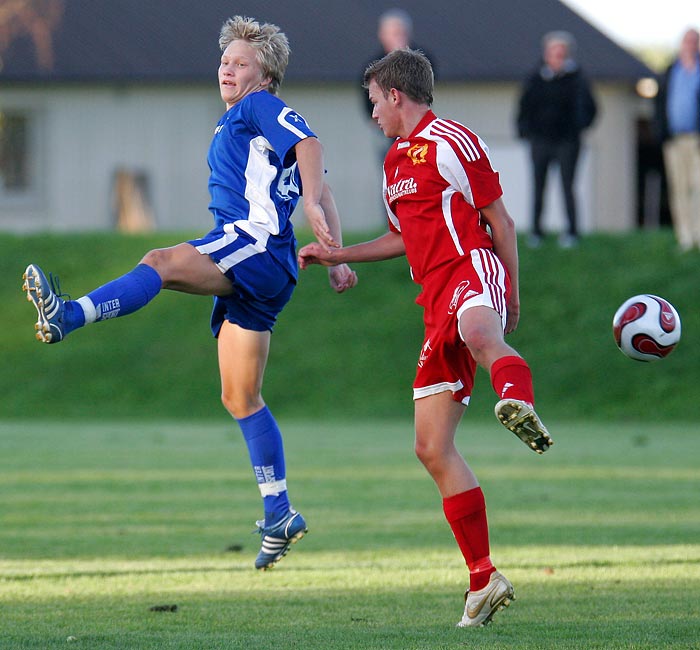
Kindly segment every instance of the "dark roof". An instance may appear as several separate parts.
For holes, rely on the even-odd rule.
[[[288,36],[293,51],[285,79],[297,81],[357,81],[364,63],[377,51],[376,26],[380,12],[399,5],[413,16],[415,40],[436,59],[440,81],[519,80],[534,67],[540,53],[541,34],[554,28],[570,31],[578,41],[578,58],[586,72],[594,79],[632,81],[652,73],[645,65],[558,0],[429,0],[402,0],[392,1],[372,0],[195,0],[25,0],[22,18],[0,11],[0,81],[162,82],[181,81],[207,81],[215,77],[219,57],[218,34],[222,22],[235,13],[278,24]]]

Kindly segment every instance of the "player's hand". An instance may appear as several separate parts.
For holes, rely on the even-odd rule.
[[[325,213],[320,203],[305,203],[304,208],[307,219],[318,242],[328,247],[337,248],[341,245],[335,241],[330,231],[328,224],[326,220]]]
[[[512,303],[507,305],[507,311],[506,324],[504,332],[506,334],[513,332],[517,327],[519,322],[520,312],[520,305],[516,303]]]
[[[300,249],[298,253],[298,261],[300,269],[305,269],[312,264],[319,264],[325,266],[335,266],[336,264],[333,260],[333,250],[329,249],[317,242],[311,242]]]
[[[341,264],[329,268],[329,279],[332,289],[338,293],[341,293],[356,286],[358,281],[357,275],[350,267],[345,264]]]

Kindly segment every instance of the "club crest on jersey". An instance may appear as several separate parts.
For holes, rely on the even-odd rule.
[[[428,151],[428,143],[424,144],[416,144],[412,146],[407,150],[406,154],[412,161],[413,165],[421,164],[425,164]]]

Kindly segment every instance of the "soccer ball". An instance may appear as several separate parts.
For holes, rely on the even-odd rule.
[[[655,295],[643,294],[631,297],[622,304],[616,312],[613,319],[613,334],[616,344],[625,355],[633,359],[646,362],[655,361],[665,357],[673,351],[681,336],[681,322],[678,312],[668,301]]]

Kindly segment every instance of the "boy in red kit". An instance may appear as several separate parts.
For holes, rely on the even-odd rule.
[[[367,68],[364,79],[373,107],[373,117],[386,136],[395,139],[384,161],[384,196],[389,222],[388,232],[374,240],[335,250],[314,242],[298,251],[301,268],[315,263],[329,266],[349,262],[377,261],[407,255],[413,279],[423,288],[416,301],[424,308],[425,335],[414,384],[416,453],[436,483],[442,497],[444,511],[471,574],[460,628],[489,624],[494,614],[514,598],[513,586],[491,563],[485,500],[476,477],[454,445],[456,429],[470,398],[477,363],[488,371],[499,400],[495,408],[497,418],[535,452],[544,453],[553,442],[533,408],[534,396],[530,370],[526,362],[504,340],[504,334],[515,330],[519,317],[517,245],[513,221],[504,206],[498,174],[492,169],[485,144],[472,132],[457,122],[437,118],[430,108],[433,98],[433,72],[428,59],[418,51],[407,49],[393,51]]]

